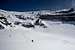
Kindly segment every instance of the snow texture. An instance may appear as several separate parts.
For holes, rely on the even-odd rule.
[[[75,12],[73,8],[69,9],[67,9],[54,11],[46,10],[37,11],[21,12],[11,11],[7,11],[0,9],[0,50],[75,50]]]

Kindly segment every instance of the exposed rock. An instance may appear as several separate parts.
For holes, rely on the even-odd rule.
[[[18,18],[24,20],[26,20],[26,17],[25,19],[23,15],[15,15],[17,19]]]
[[[5,13],[1,11],[0,14],[0,23],[5,27],[9,27],[7,26],[13,27],[14,25],[14,27],[18,26],[19,24],[24,27],[29,28],[34,28],[35,26],[38,27],[38,26],[43,28],[47,28],[48,24],[49,23],[42,22],[46,20],[47,21],[53,21],[53,22],[57,21],[58,23],[58,21],[63,23],[61,24],[71,24],[75,25],[75,12],[73,8],[71,8],[71,9],[59,11],[55,12],[57,11],[50,12],[52,11],[39,11],[25,12],[15,12],[11,11],[13,12],[9,11],[6,11]],[[73,21],[73,22],[72,23],[72,21]],[[15,25],[16,25],[17,26],[15,26]]]
[[[32,26],[34,29],[35,26],[30,23],[28,24],[22,24],[23,27],[31,28]]]
[[[21,22],[15,21],[15,23],[13,24],[17,25],[21,24]]]
[[[4,28],[0,23],[0,29],[4,29]]]
[[[37,19],[34,24],[36,25],[40,25],[41,24],[41,20],[39,19]]]
[[[43,28],[47,28],[48,27],[44,25],[46,24],[43,24],[41,19],[37,19],[35,23],[34,24],[36,25],[43,26]]]
[[[7,26],[12,24],[10,23],[9,23],[5,17],[0,17],[0,22],[5,25]]]
[[[75,17],[71,16],[73,17],[69,16],[64,16],[60,15],[62,16],[58,15],[40,15],[40,17],[39,18],[43,20],[47,20],[56,21],[75,21]]]

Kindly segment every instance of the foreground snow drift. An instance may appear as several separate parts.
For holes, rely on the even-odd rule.
[[[1,31],[0,32],[1,32],[0,35],[0,50],[74,50],[75,48],[75,37],[72,37],[72,35],[70,35],[71,33],[74,34],[72,32],[68,34],[67,32],[73,31],[72,30],[68,31],[67,29],[66,32],[66,33],[61,32],[59,33],[58,34],[59,27],[57,31],[57,32],[54,33],[53,31],[51,32],[52,31],[46,32],[46,30],[40,30],[43,32],[38,31],[34,29],[26,30],[28,29],[17,28],[19,29],[12,29],[5,31],[7,30]],[[56,30],[55,28],[54,32]],[[33,43],[32,41],[33,39]],[[69,35],[71,36],[68,36]]]

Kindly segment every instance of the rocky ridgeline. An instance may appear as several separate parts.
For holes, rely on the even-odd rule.
[[[16,17],[17,18],[25,21],[21,22],[17,21],[16,20],[14,24],[16,25],[20,25],[20,24],[24,27],[31,28],[31,27],[35,28],[35,26],[43,26],[43,28],[46,28],[45,24],[43,24],[41,19],[38,17],[39,18],[33,17],[35,18],[31,17],[25,17],[21,15],[15,15]]]
[[[39,26],[45,28],[47,28],[46,24],[43,22],[41,22],[47,20],[45,21],[49,20],[47,21],[54,21],[52,22],[59,21],[60,21],[64,24],[71,24],[75,25],[75,12],[73,8],[67,10],[63,11],[65,10],[60,11],[56,11],[50,12],[52,11],[48,12],[50,11],[46,12],[48,11],[39,11],[25,12],[20,12],[6,11],[2,10],[2,12],[0,9],[0,29],[4,29],[6,25],[7,28],[8,26],[13,27],[13,25],[16,26],[21,25],[22,27],[29,28],[35,28],[35,26]]]
[[[10,16],[10,18],[8,19],[6,15],[3,14],[0,14],[0,29],[4,29],[5,27],[4,26],[8,27],[8,26],[12,27],[13,25],[12,24],[14,24],[14,27],[16,25],[18,26],[18,25],[21,25],[22,27],[25,27],[25,28],[35,28],[35,26],[40,26],[41,27],[42,26],[43,28],[46,28],[45,24],[42,23],[42,20],[38,18],[35,17],[33,18],[33,17],[28,17],[29,16],[25,17],[24,15],[17,15],[15,14],[15,18],[14,18],[14,16]],[[11,19],[13,17],[14,20]],[[10,20],[11,20],[15,22],[12,22]],[[10,15],[12,15],[11,13]],[[16,19],[18,19],[17,21]],[[17,18],[15,19],[15,18]],[[10,19],[10,20],[9,20]],[[3,26],[4,25],[4,26]]]

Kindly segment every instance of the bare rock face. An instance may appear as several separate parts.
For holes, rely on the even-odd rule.
[[[0,30],[3,29],[5,28],[1,25],[0,26]]]
[[[14,24],[17,25],[21,24],[21,22],[15,21]]]
[[[22,24],[23,27],[29,28],[34,27],[32,28],[36,27],[30,23],[28,24]]]
[[[47,28],[48,27],[44,25],[46,24],[42,23],[42,20],[38,18],[35,22],[34,25],[44,26],[43,27],[43,28]]]
[[[26,18],[22,15],[16,15],[15,14],[16,18],[24,20],[26,20]]]
[[[4,17],[0,17],[0,22],[5,25],[7,26],[12,24],[7,21],[7,18]]]

